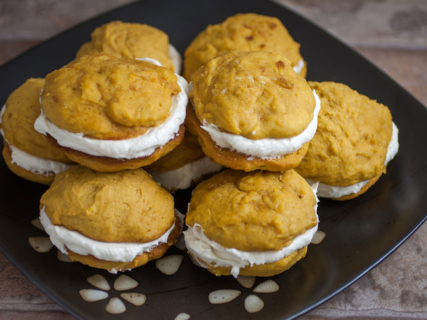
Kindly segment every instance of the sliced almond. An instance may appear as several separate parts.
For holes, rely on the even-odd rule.
[[[144,294],[132,292],[125,292],[127,293],[122,293],[121,292],[120,297],[132,304],[136,306],[142,306],[146,301],[146,297]]]
[[[178,314],[174,320],[186,320],[190,319],[190,315],[189,315],[185,313],[182,313]]]
[[[244,304],[245,308],[248,313],[254,313],[258,312],[263,309],[264,305],[264,302],[258,296],[254,295],[250,295],[245,299]]]
[[[104,291],[92,289],[84,289],[79,291],[80,294],[83,299],[84,300],[88,302],[93,302],[102,300],[107,298],[108,297],[108,293]]]
[[[36,252],[43,253],[49,252],[52,249],[53,245],[49,238],[50,237],[30,237],[28,240],[31,246]]]
[[[103,276],[99,274],[95,274],[87,278],[87,280],[90,284],[99,289],[107,291],[110,290],[110,286],[107,280]]]
[[[31,221],[31,222],[33,225],[34,226],[39,229],[43,231],[45,231],[44,227],[43,226],[40,221],[40,218],[36,218]]]
[[[121,275],[115,280],[114,285],[114,289],[118,291],[123,291],[133,289],[137,287],[138,286],[138,282],[130,277],[126,275]]]
[[[270,293],[277,292],[279,289],[279,285],[274,281],[270,279],[270,280],[265,281],[258,285],[253,291],[259,293]]]
[[[256,280],[256,277],[254,276],[237,276],[239,277],[235,279],[244,287],[247,288],[252,288]]]
[[[182,262],[184,256],[182,255],[171,255],[164,257],[156,261],[156,267],[163,273],[167,275],[172,275],[176,273],[179,269]]]
[[[222,289],[224,290],[219,290],[211,292],[208,297],[211,304],[220,304],[227,303],[233,300],[238,297],[241,293],[241,292],[237,290],[227,289]]]
[[[186,250],[185,239],[183,234],[180,234],[180,235],[177,240],[175,244],[174,244],[178,249],[182,250]]]
[[[66,262],[68,263],[73,262],[69,256],[65,254],[63,254],[59,249],[57,252],[57,256],[58,260],[62,262]]]
[[[125,312],[126,311],[126,307],[122,301],[117,297],[114,297],[110,299],[106,307],[106,311],[111,314],[120,314]]]
[[[320,244],[324,239],[326,235],[325,232],[318,230],[314,235],[311,241],[312,244]]]

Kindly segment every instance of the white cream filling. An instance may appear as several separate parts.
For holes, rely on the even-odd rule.
[[[149,156],[158,148],[163,146],[172,139],[178,131],[186,116],[186,108],[188,101],[188,84],[184,78],[176,74],[181,92],[172,97],[172,105],[169,118],[159,126],[151,128],[143,135],[131,139],[121,140],[101,140],[84,137],[83,133],[72,133],[57,127],[47,118],[42,110],[41,114],[34,124],[35,129],[39,132],[45,135],[49,134],[56,139],[59,145],[66,147],[94,156],[107,157],[117,159],[131,159]],[[160,65],[156,60],[147,58],[137,60],[144,60]]]
[[[173,45],[169,44],[169,57],[172,62],[174,66],[175,71],[173,71],[177,74],[180,74],[181,72],[182,58],[180,54]]]
[[[11,156],[12,160],[11,163],[16,165],[35,174],[42,175],[57,174],[73,166],[73,165],[46,159],[29,154],[10,144],[4,137],[4,132],[3,127],[0,132],[6,142],[11,150]],[[2,122],[2,118],[4,113],[6,109],[6,105],[4,105],[0,113],[0,125]]]
[[[11,150],[11,156],[12,160],[11,162],[26,170],[30,171],[35,174],[43,175],[47,175],[52,173],[57,174],[73,166],[72,164],[67,164],[60,162],[45,159],[35,156],[29,154],[23,151],[16,147],[8,145]],[[9,144],[7,140],[5,141]]]
[[[224,168],[220,165],[211,161],[209,157],[205,157],[201,159],[187,164],[177,169],[165,172],[149,171],[154,181],[158,182],[164,187],[170,190],[173,188],[178,190],[179,189],[183,190],[189,188],[191,185],[192,181],[194,181],[206,174],[216,172]]]
[[[212,240],[206,237],[201,226],[196,223],[192,227],[188,227],[187,231],[183,232],[185,237],[185,243],[188,250],[196,259],[202,267],[207,268],[199,259],[205,261],[206,263],[213,264],[218,267],[231,267],[231,273],[236,279],[241,269],[249,265],[262,265],[266,263],[272,263],[280,260],[298,250],[310,244],[311,241],[318,228],[318,225],[308,230],[303,234],[296,237],[290,245],[278,251],[255,251],[251,252],[243,251],[232,248],[226,248]],[[318,199],[316,195],[318,183],[311,185],[312,190],[316,197],[315,213],[318,221],[317,210],[317,205]]]
[[[45,212],[45,206],[40,211],[40,220],[45,230],[53,244],[64,254],[68,254],[66,248],[80,255],[92,255],[100,260],[119,262],[131,262],[139,255],[145,252],[148,252],[162,243],[167,243],[169,235],[175,227],[175,222],[170,229],[159,238],[153,241],[145,243],[118,243],[98,241],[89,238],[78,232],[69,230],[64,227],[53,225],[50,219]]]
[[[321,102],[314,89],[313,94],[316,102],[316,106],[313,114],[313,118],[305,130],[300,134],[290,138],[279,139],[265,138],[267,139],[254,140],[248,139],[240,135],[221,132],[216,125],[207,123],[205,120],[201,128],[208,132],[211,137],[219,147],[226,148],[250,156],[249,160],[252,160],[256,158],[267,159],[274,159],[294,152],[300,149],[303,145],[311,140],[315,134],[317,129],[318,117]]]
[[[346,195],[358,193],[370,180],[365,180],[349,186],[344,187],[332,186],[325,184],[319,182],[318,196],[328,198],[339,198]],[[385,167],[397,154],[399,148],[398,137],[398,129],[394,122],[392,124],[392,137],[387,149],[387,155],[384,164]],[[314,181],[310,179],[306,179],[309,184],[314,183]]]
[[[304,63],[303,59],[300,59],[298,63],[298,65],[294,66],[293,69],[296,73],[300,74],[302,70],[304,67]]]

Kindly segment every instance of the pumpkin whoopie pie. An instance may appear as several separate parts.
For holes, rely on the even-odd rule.
[[[319,182],[318,196],[339,200],[345,200],[352,199],[366,192],[379,178],[386,170],[387,163],[394,158],[398,151],[398,129],[392,121],[391,113],[387,107],[363,95],[343,84],[331,82],[309,82],[310,87],[316,91],[320,97],[322,108],[319,114],[317,131],[309,146],[308,152],[295,170],[310,182]]]
[[[215,25],[210,25],[194,39],[185,52],[184,65],[184,76],[189,82],[194,73],[202,66],[206,65],[210,60],[227,51],[260,51],[275,52],[287,58],[290,62],[295,71],[303,77],[306,75],[306,65],[299,51],[300,44],[294,41],[280,20],[274,17],[266,16],[250,13],[240,14],[230,17],[223,22]]]
[[[260,51],[239,52],[231,51],[213,59],[195,73],[192,78],[194,86],[190,94],[192,105],[188,107],[186,125],[188,130],[199,137],[199,141],[206,155],[221,165],[238,170],[250,171],[258,169],[273,171],[289,170],[297,166],[307,151],[308,143],[314,135],[317,127],[317,115],[320,109],[320,100],[304,79],[293,70],[289,61],[279,54]]]
[[[198,185],[194,191],[186,218],[188,230],[184,232],[186,246],[190,254],[200,265],[216,275],[251,276],[272,276],[285,271],[306,255],[307,248],[318,228],[316,186],[312,189],[306,181],[293,170],[283,172],[255,171],[247,173],[242,171],[226,170]]]
[[[185,133],[184,138],[180,145],[174,149],[169,153],[152,164],[143,168],[150,173],[153,179],[161,184],[165,188],[173,192],[177,190],[184,190],[198,183],[207,178],[214,173],[221,170],[222,166],[212,161],[204,154],[196,136],[192,135],[188,130]]]
[[[54,245],[63,253],[68,255],[71,259],[96,268],[105,269],[113,273],[135,268],[144,264],[151,260],[160,258],[170,246],[175,243],[181,231],[183,222],[175,210],[173,197],[164,189],[152,180],[151,176],[142,169],[128,170],[112,173],[103,173],[78,165],[58,174],[50,188],[42,197],[40,201],[40,220]]]
[[[177,74],[180,74],[181,70],[182,59],[179,53],[173,46],[169,44],[169,39],[167,34],[156,28],[145,24],[133,23],[127,23],[119,21],[113,21],[95,29],[91,35],[91,41],[84,44],[78,51],[76,57],[78,58],[84,55],[96,53],[104,53],[126,58],[151,58],[160,62],[163,66],[172,70]]]
[[[41,110],[39,99],[41,91],[44,85],[44,79],[28,79],[25,83],[18,88],[10,95],[1,111],[0,118],[1,132],[4,138],[4,143],[3,156],[7,165],[11,171],[23,178],[31,181],[49,185],[53,182],[56,174],[75,164],[66,155],[52,147],[46,138],[34,129],[34,123],[40,114]]]
[[[35,124],[36,130],[46,135],[54,146],[76,162],[101,172],[112,172],[149,165],[176,147],[182,140],[185,132],[184,123],[186,112],[188,84],[182,77],[163,67],[155,60],[147,58],[142,61],[128,58],[120,58],[105,54],[84,55],[62,68],[47,75],[41,99],[42,112]]]

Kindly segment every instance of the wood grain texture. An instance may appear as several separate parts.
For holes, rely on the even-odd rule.
[[[12,39],[27,40],[43,40],[89,18],[100,14],[122,5],[132,2],[134,0],[99,0],[95,1],[79,0],[68,0],[64,1],[56,0],[0,0],[0,40],[8,40]]]
[[[338,319],[356,317],[378,318],[427,319],[427,269],[426,265],[427,257],[427,224],[424,224],[417,232],[394,253],[373,270],[343,292],[310,313],[304,318],[311,319],[316,317]]]
[[[356,50],[376,65],[407,90],[413,95],[422,103],[427,107],[427,50],[414,50],[394,49],[355,47]]]
[[[427,106],[427,24],[425,16],[427,3],[422,0],[279,0],[321,25],[350,45],[382,69],[420,100],[423,104]],[[423,225],[404,245],[372,271],[346,290],[300,319],[427,319],[427,225]],[[117,6],[130,2],[129,0],[105,0],[97,1],[75,0],[0,0],[0,65],[41,41],[81,21]],[[46,296],[32,284],[0,254],[0,320],[30,319],[35,320],[69,320],[74,318]]]
[[[318,24],[336,36],[352,46],[385,47],[412,49],[427,49],[427,2],[423,0],[345,0],[275,0]]]

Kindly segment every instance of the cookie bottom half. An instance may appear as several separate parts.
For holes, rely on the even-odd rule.
[[[4,146],[2,154],[7,166],[11,171],[17,175],[22,178],[33,182],[40,183],[46,185],[51,185],[54,180],[56,175],[53,172],[46,175],[37,174],[23,168],[12,162],[12,153],[10,148],[6,142],[4,142]]]
[[[59,145],[55,139],[49,135],[47,137],[52,145],[55,148],[63,152],[72,160],[94,170],[100,172],[116,172],[129,169],[135,169],[149,165],[168,153],[180,144],[184,136],[185,128],[183,123],[179,130],[171,140],[161,147],[159,147],[149,156],[132,159],[117,159],[106,157],[93,156],[76,150]]]
[[[181,228],[179,219],[177,217],[175,220],[175,227],[169,235],[167,243],[162,243],[152,249],[148,252],[144,252],[140,255],[136,256],[132,261],[128,262],[124,262],[108,261],[96,258],[92,255],[81,255],[76,253],[72,251],[67,248],[68,255],[72,261],[76,261],[94,268],[103,269],[110,271],[114,270],[119,271],[125,271],[129,269],[133,269],[137,267],[141,266],[147,263],[152,260],[158,259],[162,257],[169,247],[173,245],[177,240],[181,232]]]
[[[276,275],[282,273],[290,268],[297,262],[306,256],[307,250],[307,246],[298,250],[278,261],[271,263],[267,263],[260,265],[247,266],[244,268],[240,269],[239,276],[247,276],[268,277]],[[218,276],[222,276],[231,275],[231,267],[217,267],[211,264],[209,264],[200,259],[197,259],[198,262],[204,264],[210,272]]]
[[[187,112],[186,125],[188,130],[193,134],[198,136],[200,144],[205,154],[211,158],[215,162],[224,166],[237,170],[242,170],[247,172],[260,169],[263,170],[278,172],[289,170],[298,166],[308,149],[309,143],[304,144],[300,149],[294,152],[275,159],[262,159],[256,158],[254,159],[247,155],[243,154],[223,148],[217,146],[215,142],[207,132],[201,128],[201,124],[191,106],[187,106]]]

